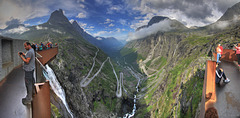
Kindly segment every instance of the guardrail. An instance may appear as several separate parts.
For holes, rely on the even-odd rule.
[[[46,70],[45,65],[54,59],[58,53],[58,47],[54,47],[46,50],[38,51],[36,53],[36,82],[35,86],[36,90],[36,94],[33,98],[32,107],[33,111],[33,118],[49,118],[51,117],[51,113],[50,96],[50,88],[49,81],[45,79],[42,72],[44,71],[42,70]]]
[[[58,53],[58,47],[54,47],[52,48],[40,51],[37,51],[38,54],[42,56],[43,57],[38,57],[39,60],[44,66],[55,58]]]
[[[236,52],[235,50],[229,49],[223,49],[223,52],[220,60],[231,61],[229,62],[237,61]],[[213,53],[213,55],[215,59],[216,61],[217,59],[217,54],[215,53]]]
[[[209,108],[214,107],[214,103],[215,104],[217,100],[216,96],[215,79],[216,73],[215,75],[216,66],[216,62],[214,61],[207,60],[206,65],[204,81],[202,95],[201,107],[200,114],[200,118],[204,118],[205,114],[205,113]]]
[[[205,116],[206,111],[210,108],[215,108],[214,105],[215,104],[217,100],[216,93],[216,87],[215,80],[216,72],[215,74],[216,68],[216,61],[210,61],[209,59],[206,63],[206,65],[204,81],[202,95],[201,107],[200,114],[200,118],[204,118]],[[230,62],[237,61],[236,52],[235,50],[229,49],[223,49],[223,53],[220,59],[221,60],[228,61]],[[213,53],[215,60],[217,60],[217,54],[215,53]]]
[[[50,98],[50,88],[49,81],[44,82],[46,83],[37,83],[35,84],[36,90],[37,91],[35,96],[33,98],[33,103],[32,107],[33,111],[33,118],[50,118],[51,116]]]

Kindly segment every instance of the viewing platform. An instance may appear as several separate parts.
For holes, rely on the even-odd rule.
[[[42,75],[42,70],[44,69],[44,65],[45,65],[50,62],[55,58],[58,53],[58,47],[54,47],[49,49],[41,51],[36,52],[36,70],[35,68],[36,74],[36,82],[41,81],[41,83],[37,83],[35,84],[36,92],[35,96],[33,98],[31,105],[23,105],[22,100],[26,95],[27,93],[24,80],[24,70],[22,69],[22,62],[19,57],[16,57],[17,62],[21,62],[21,63],[15,64],[12,70],[8,71],[6,75],[0,77],[4,78],[0,82],[0,117],[3,118],[50,118],[51,116],[50,95],[50,88],[49,81],[44,80],[46,79]],[[9,41],[7,39],[3,39],[7,41],[8,41],[6,46],[13,45],[13,41]],[[4,51],[0,50],[0,54],[5,53],[10,53],[14,51]],[[23,44],[26,41],[19,41],[19,46],[23,47]],[[17,50],[19,51],[26,52],[24,48],[20,48],[23,50]],[[15,51],[13,55],[18,54]],[[2,43],[0,43],[2,46],[3,41],[0,41]],[[13,60],[13,63],[15,63],[15,60]],[[8,54],[11,55],[13,54]],[[2,59],[2,54],[1,57]],[[14,57],[9,57],[12,58]]]
[[[206,65],[204,83],[203,87],[202,100],[201,105],[200,118],[205,118],[205,114],[208,109],[211,108],[215,108],[217,111],[217,115],[221,118],[239,118],[240,116],[240,75],[239,68],[235,61],[237,61],[237,58],[234,50],[228,49],[224,49],[223,52],[221,60],[220,58],[221,63],[220,63],[219,67],[223,69],[226,76],[228,78],[231,80],[230,83],[224,83],[221,79],[220,85],[215,84],[216,68],[216,61],[209,61],[211,60],[208,60]],[[213,54],[215,58],[215,60],[216,60],[216,54]],[[215,114],[216,113],[210,112],[211,115]]]

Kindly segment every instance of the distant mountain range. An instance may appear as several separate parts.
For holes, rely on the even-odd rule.
[[[47,22],[36,26],[29,26],[27,27],[21,24],[14,24],[0,31],[0,35],[1,35],[13,38],[29,40],[32,43],[38,43],[50,41],[54,43],[58,43],[58,48],[59,52],[55,60],[54,60],[49,64],[54,71],[56,75],[59,82],[65,91],[66,95],[66,100],[71,110],[75,117],[80,118],[87,118],[96,117],[100,115],[105,116],[113,114],[120,113],[121,109],[121,103],[115,101],[122,101],[116,97],[116,78],[113,72],[110,64],[102,67],[102,70],[96,78],[92,80],[90,85],[86,87],[81,87],[80,83],[83,77],[87,75],[93,64],[93,59],[96,60],[96,64],[93,70],[94,73],[100,69],[100,65],[110,56],[102,51],[111,51],[119,49],[123,44],[112,38],[107,39],[99,40],[83,31],[83,30],[76,22],[70,23],[66,16],[65,17],[61,9],[53,12]],[[54,98],[57,96],[51,93],[51,103],[55,105],[58,109],[63,118],[70,116],[63,113],[67,113],[66,109],[59,106],[62,102]],[[109,105],[114,107],[114,112],[112,108],[102,113],[100,108],[92,107],[96,104],[101,105],[101,108],[108,109]],[[112,59],[113,65],[118,73],[120,68],[115,68],[117,66]],[[113,46],[107,42],[113,43]],[[106,101],[107,101],[103,103],[100,101]],[[98,51],[97,46],[100,50]],[[90,76],[92,76],[93,72]]]
[[[182,117],[199,117],[199,105],[201,101],[203,87],[204,73],[206,64],[206,60],[213,60],[212,53],[220,42],[224,49],[233,49],[233,44],[236,44],[240,42],[240,3],[237,3],[226,11],[220,19],[213,23],[207,26],[186,28],[183,24],[175,20],[172,20],[166,17],[158,16],[153,17],[147,24],[138,28],[135,33],[143,31],[146,32],[150,31],[152,26],[157,25],[157,32],[152,33],[151,35],[147,35],[128,42],[120,51],[124,61],[129,64],[131,64],[136,68],[140,68],[141,72],[145,73],[149,77],[141,85],[141,90],[145,90],[146,95],[142,99],[138,100],[142,102],[138,104],[138,109],[134,117],[157,117],[161,118]],[[161,24],[161,22],[171,24],[173,30],[161,31],[163,27],[156,24]]]
[[[112,37],[110,38],[106,38],[102,37],[100,38],[104,40],[99,40],[95,37],[94,37],[83,30],[75,20],[73,23],[70,23],[66,16],[64,16],[62,9],[60,9],[55,11],[51,14],[51,15],[48,21],[45,23],[35,26],[26,27],[22,24],[14,24],[10,25],[4,29],[1,29],[0,31],[0,35],[7,36],[14,38],[27,38],[25,37],[35,33],[39,31],[37,30],[53,30],[51,31],[65,34],[63,33],[74,35],[76,36],[79,35],[85,39],[85,40],[99,48],[109,55],[110,55],[114,52],[116,52],[121,49],[124,45],[126,43],[121,42],[116,39]]]

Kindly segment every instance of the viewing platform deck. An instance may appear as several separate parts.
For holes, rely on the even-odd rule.
[[[58,49],[59,48],[55,47],[47,50],[40,51],[36,60],[36,76],[35,80],[42,81],[42,83],[36,83],[35,85],[36,89],[36,93],[31,104],[29,105],[23,105],[22,100],[26,95],[27,93],[25,85],[25,75],[24,70],[23,70],[21,65],[20,65],[16,67],[1,81],[0,82],[0,118],[49,118],[51,117],[50,96],[50,88],[49,81],[46,81],[41,74],[42,74],[42,70],[44,65],[45,65],[54,59],[58,53]]]
[[[239,68],[235,61],[237,61],[236,55],[234,50],[228,49],[224,49],[219,67],[223,69],[226,76],[228,78],[231,80],[230,83],[224,83],[222,78],[220,85],[219,85],[215,83],[216,69],[216,61],[209,61],[211,60],[207,61],[207,62],[204,81],[202,98],[200,114],[200,118],[205,118],[205,112],[210,108],[214,108],[217,110],[217,114],[219,118],[239,118],[240,116],[240,73]],[[215,58],[215,60],[216,60],[216,54],[213,54]],[[213,111],[212,114],[214,114]]]

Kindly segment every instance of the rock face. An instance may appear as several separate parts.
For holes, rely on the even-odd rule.
[[[234,5],[230,8],[227,9],[227,10],[223,15],[218,21],[226,21],[231,20],[235,18],[239,17],[240,13],[240,2]]]
[[[236,36],[240,30],[240,22],[234,22],[235,27],[230,27],[220,30],[216,30],[213,32],[208,32],[208,28],[199,28],[184,30],[180,30],[165,32],[159,32],[151,35],[144,38],[128,42],[120,52],[127,62],[140,68],[140,70],[148,76],[148,79],[144,80],[141,85],[139,96],[144,95],[139,101],[139,107],[137,111],[136,117],[198,117],[199,111],[199,104],[201,100],[203,83],[205,64],[206,60],[212,58],[210,54],[215,51],[216,44],[221,43],[224,48],[232,48],[234,43],[240,40],[238,36]],[[237,10],[239,3],[230,8],[226,13]],[[238,11],[234,12],[229,14],[234,14]],[[147,112],[149,115],[146,116]]]
[[[173,20],[167,17],[159,16],[155,16],[152,18],[151,19],[148,23],[149,24],[140,27],[135,30],[138,31],[144,28],[147,28],[153,25],[161,22],[166,20],[168,21],[170,22],[168,22],[170,26],[168,26],[172,28],[172,30],[184,30],[188,29],[188,28],[178,21],[177,20]]]
[[[124,45],[125,44],[119,41],[113,37],[106,37],[108,38],[100,37],[94,37],[89,34],[82,29],[75,20],[72,24],[73,26],[83,38],[92,44],[101,49],[106,53],[109,55],[113,55],[119,51]]]
[[[36,26],[29,27],[29,31],[16,35],[12,35],[12,36],[25,39],[31,42],[37,43],[51,41],[53,44],[58,43],[59,53],[54,61],[51,62],[50,66],[54,71],[56,75],[59,82],[64,90],[66,94],[66,100],[75,118],[85,118],[100,117],[104,118],[110,116],[117,116],[120,110],[121,106],[121,98],[116,97],[116,80],[111,66],[108,61],[103,67],[101,72],[93,79],[89,85],[85,87],[81,87],[80,83],[84,77],[87,75],[93,64],[93,59],[97,51],[97,47],[94,46],[84,39],[80,34],[69,21],[64,15],[61,9],[55,11],[51,14],[50,18],[47,22],[40,25]],[[104,52],[100,50],[96,58],[96,62],[92,72],[89,77],[92,77],[99,69],[102,63],[106,60],[108,56]],[[63,117],[71,117],[66,110],[56,97],[56,96],[52,94],[52,102],[58,109]],[[117,73],[118,72],[117,65],[112,61]]]

